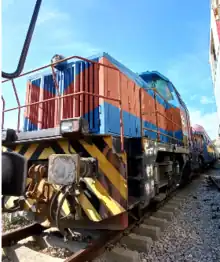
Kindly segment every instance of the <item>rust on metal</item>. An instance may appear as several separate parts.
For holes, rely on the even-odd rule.
[[[74,262],[91,261],[91,260],[96,258],[99,255],[104,252],[105,248],[109,243],[116,242],[122,237],[123,232],[121,230],[120,232],[116,231],[111,231],[102,235],[100,238],[89,245],[88,246],[86,249],[83,249],[77,252],[65,260],[64,262]]]
[[[35,208],[36,215],[40,218],[40,217],[45,221],[47,221],[48,213],[48,208],[49,202],[54,192],[53,188],[49,185],[48,181],[45,178],[46,171],[46,167],[45,166],[41,164],[37,165],[33,164],[29,169],[28,173],[28,177],[29,181],[28,186],[26,193],[26,199],[25,203],[27,207],[28,210],[34,208]]]

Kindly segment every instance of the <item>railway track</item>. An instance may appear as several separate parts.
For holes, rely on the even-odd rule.
[[[140,261],[139,252],[147,252],[151,246],[153,242],[159,239],[163,232],[172,221],[179,208],[185,201],[187,196],[191,190],[195,190],[197,178],[184,188],[173,193],[167,198],[161,193],[156,200],[140,219],[136,218],[135,216],[131,216],[130,226],[124,231],[105,231],[92,233],[90,241],[85,241],[86,232],[81,233],[81,237],[84,236],[84,240],[78,241],[69,241],[65,243],[62,237],[57,235],[57,231],[49,231],[38,224],[33,224],[29,226],[7,233],[2,236],[2,246],[5,255],[3,261],[19,261],[23,262],[28,261],[30,262],[35,261],[59,262],[96,261],[122,261],[127,260],[127,262],[134,261]],[[57,249],[57,253],[47,251],[54,248]],[[60,253],[66,253],[66,254],[60,257]]]
[[[217,187],[218,191],[220,191],[220,175],[218,176],[216,176],[210,175],[209,178],[212,183]],[[219,172],[220,174],[220,171]]]

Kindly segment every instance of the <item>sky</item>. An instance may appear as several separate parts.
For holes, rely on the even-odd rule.
[[[218,122],[212,84],[209,59],[210,11],[210,0],[186,0],[182,1],[172,0],[140,0],[136,1],[88,0],[43,0],[37,24],[25,66],[24,71],[33,69],[49,63],[53,55],[57,53],[66,56],[77,55],[87,57],[103,51],[107,52],[134,72],[141,72],[149,70],[156,70],[169,78],[179,91],[190,112],[190,116],[192,124],[199,124],[204,126],[211,138],[217,138]],[[26,33],[36,0],[2,0],[2,67],[5,72],[12,72],[16,68]],[[7,107],[12,107],[16,104],[11,85],[3,85],[2,91],[5,98]],[[25,99],[25,82],[17,82],[20,101],[24,103]],[[5,122],[9,125],[13,125],[16,121],[16,117],[11,115]]]

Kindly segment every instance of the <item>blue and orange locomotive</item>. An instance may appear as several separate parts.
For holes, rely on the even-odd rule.
[[[127,227],[129,210],[136,207],[140,210],[144,208],[162,192],[169,192],[189,180],[191,172],[191,147],[193,139],[199,141],[191,131],[190,116],[185,104],[171,81],[156,71],[137,74],[130,70],[106,53],[103,53],[88,59],[77,57],[72,57],[65,59],[59,56],[54,56],[53,63],[43,68],[47,70],[31,76],[28,80],[27,85],[24,124],[24,128],[22,132],[18,123],[17,131],[6,130],[3,141],[5,156],[11,151],[23,156],[26,162],[27,169],[21,170],[19,178],[11,178],[16,182],[13,191],[8,194],[17,197],[16,204],[18,208],[29,211],[35,214],[36,221],[49,227],[55,225],[62,231],[66,228],[84,228],[121,230]],[[211,153],[207,150],[207,156],[201,153],[200,158],[209,161]],[[8,201],[4,207],[7,212],[14,208]],[[3,109],[4,116],[10,110]]]

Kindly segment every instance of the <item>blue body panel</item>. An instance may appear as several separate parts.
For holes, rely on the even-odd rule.
[[[105,134],[120,135],[120,112],[119,108],[105,101],[101,104],[81,117],[83,117],[89,121],[89,132],[96,134]],[[156,76],[162,79],[166,79],[165,77],[157,72],[146,72],[139,75],[133,72],[105,52],[87,59],[98,62],[103,57],[104,57],[137,85],[141,88],[145,89],[149,95],[153,97],[154,94],[152,90],[146,90],[151,87],[148,82],[152,76]],[[81,73],[90,67],[91,63],[84,61],[76,61],[65,65],[62,71],[56,71],[56,79],[58,83],[60,94],[68,94],[68,90],[71,84]],[[124,135],[127,137],[141,137],[141,123],[139,117],[123,110]],[[54,84],[51,72],[47,72],[41,75],[37,75],[29,79],[35,86],[49,93],[54,97],[58,94]],[[30,121],[27,116],[25,117],[24,126],[24,130],[27,131],[37,130],[38,126]],[[171,107],[178,107],[178,105],[171,105],[163,100],[160,96],[156,96],[157,102],[161,104],[165,109],[169,109]],[[153,124],[147,121],[143,121],[143,126],[156,131],[157,127]],[[150,138],[156,139],[156,132],[145,130],[144,134]],[[180,130],[174,133],[174,136],[181,141],[183,137],[182,131]],[[172,136],[173,132],[165,130],[160,128],[160,132]],[[169,138],[163,135],[159,135],[162,142],[168,142]],[[168,87],[172,90],[172,84]]]

